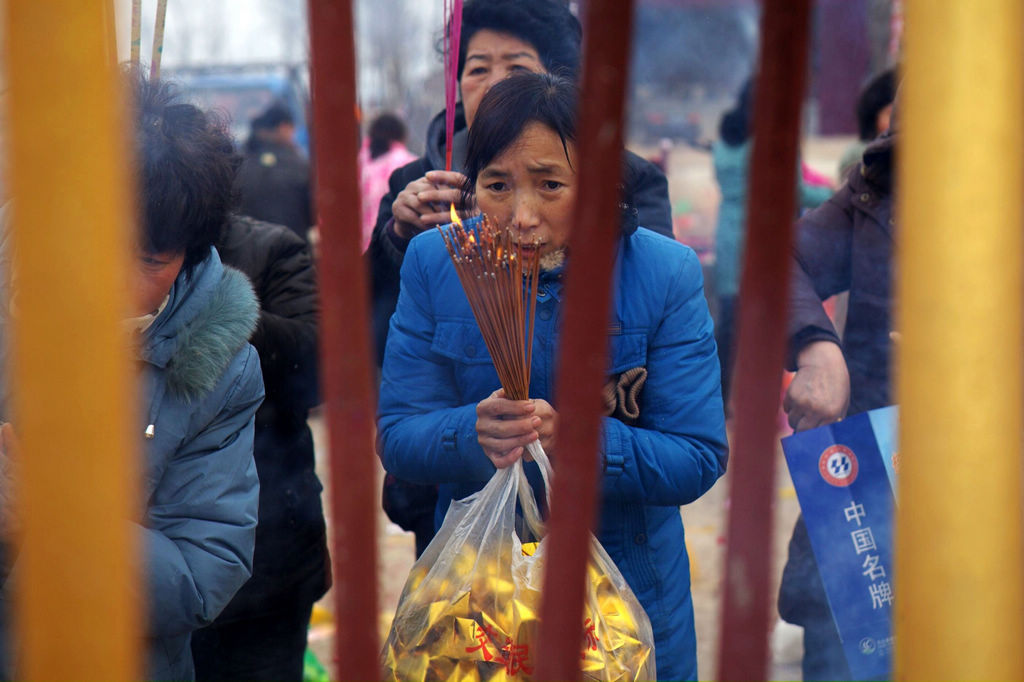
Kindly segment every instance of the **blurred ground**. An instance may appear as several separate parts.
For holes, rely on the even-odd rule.
[[[699,677],[703,680],[716,679],[721,589],[721,564],[724,559],[726,517],[730,502],[728,475],[696,502],[681,509],[687,533],[687,546],[691,557],[692,587],[698,644]],[[673,202],[677,238],[708,254],[712,250],[715,218],[719,198],[708,153],[677,146],[670,155],[670,194]],[[378,513],[379,621],[381,640],[385,637],[405,580],[414,560],[413,536],[390,523],[382,511]],[[773,590],[777,590],[789,538],[799,510],[795,495],[781,452],[774,452],[776,469],[773,548]],[[773,662],[769,680],[800,680],[801,629],[779,622],[772,639]],[[334,659],[332,605],[329,593],[318,606],[310,632],[310,647],[328,669],[332,680],[339,680]],[[834,178],[837,160],[849,142],[850,138],[809,139],[803,150],[803,160],[819,173]],[[328,480],[325,464],[326,443],[322,421],[316,416],[311,421],[318,452],[318,472],[326,488]],[[653,155],[653,150],[635,149],[641,155]],[[784,427],[784,420],[780,419],[780,434]]]

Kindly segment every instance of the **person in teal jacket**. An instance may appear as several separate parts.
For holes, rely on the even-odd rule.
[[[139,635],[147,680],[189,680],[195,678],[190,642],[192,632],[213,621],[251,574],[260,487],[253,456],[254,416],[265,395],[259,359],[248,339],[258,323],[259,306],[248,279],[240,272],[223,265],[213,244],[228,213],[236,163],[228,133],[200,110],[177,99],[168,85],[130,77],[134,91],[139,229],[130,268],[130,316],[123,325],[138,378],[139,400],[130,409],[137,419],[133,432],[140,457],[140,512],[129,520],[142,551],[140,607],[147,618]],[[0,679],[12,675],[8,636],[0,613]],[[6,602],[17,588],[18,565],[4,582],[0,601]],[[8,509],[0,509],[5,525],[14,522]],[[0,491],[13,484],[3,475]],[[75,556],[62,557],[73,568]],[[0,275],[6,295],[5,272]]]
[[[542,268],[537,295],[530,401],[506,401],[482,337],[438,230],[429,230],[412,239],[402,269],[402,287],[385,350],[379,410],[379,454],[387,471],[406,480],[440,485],[435,521],[439,527],[451,501],[480,490],[498,467],[512,466],[528,443],[538,439],[558,468],[556,363],[562,308],[564,271],[573,265],[566,246],[576,185],[575,136],[576,89],[570,82],[548,74],[521,74],[494,85],[482,101],[469,139],[466,187],[485,214],[531,241],[538,239]],[[611,385],[637,374],[645,374],[635,413],[611,403],[594,465],[600,467],[602,501],[597,535],[649,615],[653,627],[658,679],[697,679],[696,645],[687,553],[679,506],[697,500],[726,471],[727,451],[716,348],[698,258],[688,247],[626,221],[618,247],[607,370]],[[539,475],[535,463],[527,462],[527,473],[540,496]]]
[[[735,347],[735,323],[746,230],[747,188],[752,137],[754,81],[748,80],[743,87],[735,107],[723,115],[720,125],[720,139],[712,144],[712,153],[715,175],[721,194],[715,238],[714,289],[718,304],[718,316],[716,322],[716,336],[720,358],[724,398],[728,401],[731,378],[732,355]],[[833,192],[831,187],[807,184],[799,177],[795,179],[798,195],[798,203],[801,208],[813,208],[828,200]]]
[[[135,82],[135,130],[141,227],[133,270],[132,291],[136,317],[125,323],[134,340],[140,376],[138,443],[144,458],[141,498],[146,503],[138,525],[144,551],[143,578],[147,589],[146,680],[186,680],[195,677],[190,642],[192,632],[212,622],[251,575],[260,488],[253,455],[255,414],[265,395],[258,354],[248,341],[258,322],[259,305],[248,279],[239,271],[223,265],[214,246],[232,205],[232,183],[237,163],[226,128],[213,117],[177,98],[171,86],[139,77]]]

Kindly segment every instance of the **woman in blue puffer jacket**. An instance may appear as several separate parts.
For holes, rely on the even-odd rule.
[[[557,465],[555,367],[563,290],[562,275],[573,259],[565,250],[576,188],[575,133],[576,92],[569,82],[546,74],[523,74],[496,84],[482,100],[469,140],[466,190],[474,194],[480,210],[501,224],[508,224],[526,240],[539,242],[542,272],[538,289],[530,401],[506,401],[479,329],[438,232],[429,230],[412,240],[402,270],[402,287],[385,352],[380,402],[380,454],[386,470],[405,480],[440,485],[435,521],[439,527],[450,502],[481,489],[497,468],[513,465],[529,442],[538,439]],[[694,501],[711,487],[725,469],[727,449],[715,343],[698,260],[687,247],[642,228],[624,228],[614,273],[616,281],[608,370],[611,385],[632,380],[638,411],[612,401],[603,424],[603,444],[596,463],[602,467],[603,502],[597,535],[649,615],[654,631],[659,679],[696,679],[696,647],[687,557],[679,506]],[[540,493],[537,465],[528,463],[527,473]]]

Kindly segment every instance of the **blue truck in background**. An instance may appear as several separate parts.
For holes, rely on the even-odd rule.
[[[310,148],[309,109],[309,87],[308,66],[304,63],[289,64],[271,63],[249,63],[194,66],[182,66],[164,69],[163,78],[177,83],[187,99],[203,109],[219,111],[229,119],[231,132],[237,147],[241,148],[249,134],[250,121],[265,110],[274,100],[287,104],[295,119],[296,141],[308,157]]]

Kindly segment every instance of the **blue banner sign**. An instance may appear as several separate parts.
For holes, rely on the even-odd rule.
[[[852,416],[840,422],[796,434],[782,440],[785,455],[832,612],[853,677],[857,680],[889,679],[891,673],[892,647],[891,616],[894,596],[892,525],[895,502],[896,478],[899,466],[897,447],[898,412],[895,406]]]

